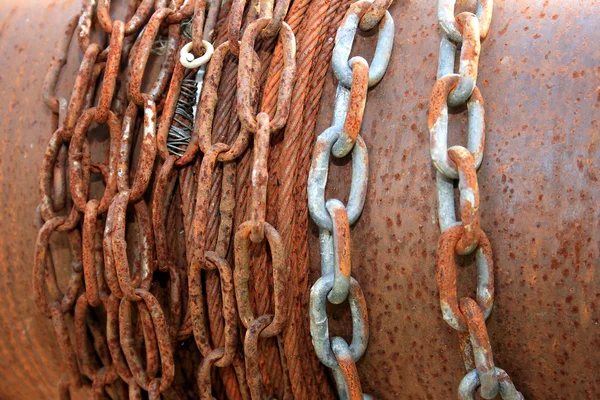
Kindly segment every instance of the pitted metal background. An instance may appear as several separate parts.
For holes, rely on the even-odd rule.
[[[600,363],[600,285],[595,275],[600,249],[599,160],[600,50],[597,45],[600,1],[524,2],[514,1],[496,2],[490,34],[483,43],[479,67],[479,87],[486,101],[487,139],[483,164],[479,172],[482,228],[490,235],[496,263],[496,306],[487,324],[496,359],[527,399],[594,399],[600,397],[600,377],[595,370]],[[437,68],[439,38],[435,1],[398,1],[389,9],[396,23],[394,50],[384,83],[370,90],[361,132],[370,154],[369,190],[363,216],[353,228],[353,275],[360,281],[369,306],[371,329],[369,346],[358,364],[363,389],[380,399],[453,399],[463,373],[456,335],[440,317],[435,271],[435,253],[439,230],[436,219],[435,173],[429,157],[427,107]],[[38,201],[37,177],[44,148],[51,132],[49,113],[41,100],[41,86],[53,46],[79,2],[38,4],[32,0],[7,0],[0,7],[0,84],[2,131],[0,139],[0,398],[42,398],[52,391],[61,373],[61,361],[51,326],[36,312],[31,295],[31,261],[36,231],[31,218]],[[348,167],[331,167],[327,197],[346,199],[349,182]],[[330,73],[317,133],[330,125],[335,83]],[[332,311],[331,331],[351,334],[346,305]],[[59,85],[59,91],[70,87],[81,57],[72,51]],[[464,114],[451,115],[449,144],[464,138]],[[312,224],[312,283],[319,274],[317,230]],[[466,269],[459,269],[459,282],[471,284],[474,266],[465,258]],[[366,41],[358,40],[353,50],[358,54],[373,54]],[[459,287],[463,295],[474,286]]]

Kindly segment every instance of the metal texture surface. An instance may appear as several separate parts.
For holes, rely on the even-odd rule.
[[[493,22],[479,61],[480,88],[486,100],[487,142],[482,166],[479,172],[482,228],[489,233],[496,264],[496,306],[487,325],[495,358],[527,399],[594,399],[600,397],[600,335],[599,319],[600,285],[594,275],[600,250],[599,163],[600,50],[596,43],[600,12],[600,1],[524,2],[512,1],[495,2]],[[439,38],[435,1],[397,1],[389,10],[396,22],[395,45],[385,83],[370,90],[361,131],[370,153],[368,198],[360,221],[352,228],[354,276],[360,281],[368,304],[371,328],[369,347],[357,366],[363,390],[381,399],[454,399],[463,373],[456,335],[440,316],[434,259],[439,231],[436,219],[435,172],[430,162],[427,126],[428,100],[436,75]],[[62,374],[62,362],[51,324],[36,311],[31,293],[31,266],[36,229],[30,217],[38,204],[37,177],[44,150],[51,133],[50,115],[41,98],[41,86],[54,44],[80,3],[75,1],[40,3],[32,0],[4,0],[0,6],[0,120],[0,304],[0,398],[46,398]],[[348,167],[331,167],[327,197],[348,197],[338,189],[349,187]],[[330,330],[349,338],[352,329],[346,305],[332,309]],[[59,81],[58,94],[71,87],[82,57],[73,48]],[[336,80],[330,72],[317,132],[326,128],[330,122]],[[449,144],[465,136],[463,115],[451,115]],[[312,224],[312,283],[319,274],[318,231]],[[467,256],[464,268],[458,267],[459,282],[470,282],[475,269]],[[372,54],[364,42],[358,38],[353,50],[358,54]],[[57,257],[69,259],[66,235],[56,235],[66,248]],[[459,292],[469,294],[470,287],[459,287]]]

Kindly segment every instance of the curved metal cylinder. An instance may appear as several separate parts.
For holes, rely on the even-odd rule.
[[[597,29],[600,19],[600,1],[526,2],[511,0],[495,3],[493,20],[479,59],[478,83],[486,104],[486,150],[478,175],[481,199],[481,227],[489,236],[494,253],[496,289],[494,309],[487,326],[495,359],[525,398],[600,398],[597,367],[600,363],[598,334],[600,284],[596,270],[600,253],[600,206],[600,175],[599,96],[597,68],[600,63]],[[435,81],[440,40],[435,1],[394,2],[389,12],[397,23],[394,48],[384,83],[369,91],[361,132],[369,152],[369,185],[361,218],[352,228],[354,277],[360,282],[368,304],[371,329],[369,347],[356,366],[364,391],[379,399],[414,398],[457,398],[458,384],[465,375],[456,334],[441,318],[436,284],[435,255],[439,232],[434,168],[430,161],[427,122],[428,99]],[[38,203],[37,176],[51,131],[50,115],[40,94],[54,44],[81,4],[74,2],[41,10],[31,1],[6,0],[0,5],[1,101],[0,183],[0,399],[56,398],[56,384],[65,371],[51,323],[37,312],[31,294],[33,243],[37,230],[31,218]],[[81,59],[78,46],[71,46],[55,95],[68,96]],[[348,169],[330,166],[327,191],[332,196],[347,193],[351,179]],[[342,305],[329,311],[330,331],[345,337],[352,331],[348,308]],[[465,124],[450,112],[448,143],[465,143]],[[312,282],[320,272],[318,230],[311,222],[311,246]],[[331,125],[333,107],[322,107],[316,132],[321,132]],[[458,281],[471,283],[477,266],[469,262],[458,270]],[[321,102],[334,105],[336,80],[330,76]],[[356,40],[353,46],[357,54],[368,54],[372,40]],[[105,153],[109,144],[96,142],[93,158]],[[55,264],[69,266],[69,253],[59,253]],[[474,295],[474,286],[458,286],[459,295]],[[70,271],[57,269],[57,280],[67,282]],[[73,398],[88,398],[87,393],[71,387]],[[56,239],[51,245],[67,246],[66,239]]]

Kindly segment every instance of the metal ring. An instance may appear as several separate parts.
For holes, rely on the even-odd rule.
[[[38,182],[39,191],[41,199],[38,209],[42,222],[40,226],[46,221],[58,216],[58,211],[65,208],[66,204],[62,204],[62,207],[56,207],[57,199],[55,195],[57,187],[64,191],[63,199],[66,199],[67,185],[67,178],[68,149],[65,144],[61,133],[63,128],[58,128],[52,135],[49,141],[44,154]],[[73,204],[68,212],[68,219],[57,227],[58,231],[68,231],[73,229],[79,221],[80,213]],[[67,158],[64,162],[64,175],[57,176],[55,166],[60,157],[61,152],[66,153]],[[82,154],[89,153],[89,142],[86,139],[82,144]],[[89,166],[85,167],[81,170],[84,174],[89,175]],[[88,161],[83,156],[81,162]],[[66,103],[61,99],[61,106]],[[83,181],[89,181],[85,177]]]
[[[131,277],[131,273],[127,251],[126,232],[127,206],[129,202],[130,191],[127,190],[116,195],[109,209],[113,220],[107,238],[107,231],[105,227],[105,239],[111,240],[112,254],[112,263],[116,277],[119,287],[125,298],[135,302],[140,301],[139,297],[136,293],[136,289],[151,282],[153,269],[152,256],[154,252],[154,244],[149,211],[144,201],[137,202],[134,206],[136,221],[139,229],[138,234],[141,245],[140,257],[141,261],[140,267]],[[109,274],[105,268],[106,281],[110,288],[115,277]]]
[[[461,222],[464,228],[464,234],[459,241],[455,249],[458,254],[463,255],[470,254],[477,246],[479,242],[480,227],[479,204],[480,204],[479,187],[476,172],[472,155],[469,150],[461,146],[453,146],[448,151],[450,158],[454,161],[458,168],[459,172],[459,185]]]
[[[254,133],[259,129],[255,111],[252,105],[253,93],[252,79],[257,67],[260,71],[260,64],[254,65],[257,54],[254,49],[255,44],[261,30],[266,27],[271,20],[270,18],[260,18],[249,24],[244,32],[241,43],[238,69],[237,100],[237,109],[240,121],[243,127]],[[283,128],[287,122],[291,103],[291,97],[296,71],[296,40],[292,29],[287,23],[282,22],[279,34],[279,39],[283,47],[283,67],[277,93],[277,103],[275,113],[269,123],[269,132],[274,132]]]
[[[325,205],[325,189],[327,181],[330,154],[333,145],[341,133],[341,126],[332,126],[324,131],[316,140],[308,181],[308,206],[311,217],[318,226],[329,231],[333,231],[333,223]],[[366,197],[368,177],[368,153],[363,138],[359,135],[352,151],[352,182],[347,207],[349,225],[354,224],[358,219],[363,209]]]
[[[335,100],[334,101],[332,121],[332,126],[337,126],[341,128],[344,124],[346,116],[348,111],[350,99],[351,90],[342,85],[343,84],[338,83],[336,90]]]
[[[111,293],[105,304],[106,312],[106,334],[107,344],[112,361],[112,364],[119,375],[124,382],[128,383],[132,380],[133,376],[121,347],[120,342],[119,313],[121,301],[116,297],[114,293]],[[133,303],[129,302],[129,306]]]
[[[273,302],[274,306],[273,321],[260,333],[260,337],[266,338],[278,335],[283,329],[287,320],[289,302],[287,297],[289,293],[287,289],[289,278],[289,267],[286,253],[280,235],[274,227],[264,221],[264,232],[271,251],[273,282]],[[234,256],[235,260],[234,281],[235,292],[238,308],[238,313],[245,327],[248,328],[254,323],[255,319],[250,302],[248,283],[250,275],[249,268],[250,255],[249,254],[250,236],[253,225],[252,221],[247,221],[239,226],[234,238]]]
[[[371,7],[367,10],[360,20],[360,29],[364,31],[368,31],[372,29],[377,25],[378,25],[387,10],[392,4],[393,0],[373,0]]]
[[[259,317],[249,325],[244,338],[244,354],[246,370],[246,377],[251,399],[262,399],[266,398],[264,395],[262,376],[259,364],[259,352],[258,341],[265,329],[271,326],[274,316],[271,314],[267,314]]]
[[[332,368],[331,370],[336,386],[338,392],[338,396],[340,400],[349,400],[348,393],[345,380],[343,375],[339,368]],[[363,400],[376,400],[372,396],[368,394],[363,392],[362,397]]]
[[[345,118],[341,134],[334,144],[332,149],[332,153],[336,158],[341,158],[347,155],[352,149],[360,132],[364,114],[368,89],[368,81],[369,67],[365,60],[361,57],[355,57],[351,59],[353,71],[356,70],[352,77],[352,86],[346,108]]]
[[[438,218],[441,232],[444,233],[448,228],[460,224],[456,217],[454,190],[454,180],[446,177],[438,171],[436,171],[436,183],[438,206]]]
[[[87,182],[84,182],[85,171],[81,161],[81,154],[90,125],[95,121],[98,109],[97,106],[86,110],[81,116],[78,121],[73,134],[69,148],[69,181],[71,196],[75,205],[79,211],[83,212],[86,207],[88,192]],[[106,123],[109,129],[110,140],[109,159],[109,175],[105,187],[104,193],[100,201],[98,214],[102,214],[106,212],[117,192],[116,178],[117,178],[116,170],[118,146],[121,135],[121,124],[119,118],[109,109]]]
[[[58,231],[58,227],[65,223],[64,217],[54,217],[43,224],[38,233],[35,245],[33,267],[32,285],[34,289],[34,303],[43,315],[49,318],[51,317],[51,302],[48,301],[47,294],[54,295],[52,301],[60,302],[60,312],[65,313],[71,309],[75,301],[80,288],[83,284],[83,268],[75,268],[82,264],[81,239],[75,237],[80,235],[76,228],[68,232],[69,238],[69,245],[71,249],[73,270],[67,287],[64,292],[59,288],[52,258],[48,256],[50,250],[49,245],[49,241],[53,232]],[[46,285],[47,291],[44,288]]]
[[[221,81],[225,57],[230,53],[231,46],[229,42],[224,42],[216,48],[206,72],[204,79],[204,86],[201,91],[201,98],[197,106],[197,110],[193,127],[192,141],[186,150],[186,152],[181,160],[185,158],[193,159],[193,157],[187,157],[187,155],[194,156],[199,148],[204,154],[208,151],[212,145],[211,138],[212,127],[216,109],[219,101],[218,94],[218,88]],[[242,130],[239,134],[232,145],[230,150],[224,153],[219,153],[217,160],[221,162],[226,161],[230,161],[238,157],[248,146],[250,133],[246,130]],[[191,149],[194,145],[196,149]],[[201,68],[198,73],[203,70]]]
[[[270,16],[271,20],[267,26],[263,29],[262,34],[265,39],[273,37],[279,32],[282,23],[287,14],[290,4],[291,0],[285,0],[283,1],[277,1],[273,10]],[[261,11],[263,11],[262,8],[261,6]]]
[[[448,38],[447,36],[443,35],[440,42],[440,46],[438,62],[437,79],[438,79],[446,75],[453,74],[454,72],[455,61],[456,51],[457,45]]]
[[[473,358],[481,386],[479,392],[484,399],[494,399],[497,395],[499,391],[499,385],[495,370],[492,350],[482,311],[476,301],[468,297],[463,297],[460,301],[460,310],[465,318],[469,332],[469,337],[472,350]]]
[[[332,232],[326,229],[320,228],[319,231],[320,255],[321,265],[321,276],[329,275],[334,273],[334,268],[335,263],[334,254],[334,250]]]
[[[463,331],[467,330],[465,319],[459,308],[456,284],[456,263],[454,258],[456,245],[464,233],[464,228],[461,224],[447,229],[439,239],[437,251],[438,258],[437,267],[437,281],[439,289],[440,303],[443,318],[454,330]],[[492,311],[494,299],[494,282],[493,261],[490,241],[484,232],[480,230],[480,242],[475,254],[477,270],[477,287],[476,300],[482,310],[484,319],[488,318]]]
[[[180,63],[185,67],[189,69],[194,69],[206,64],[209,62],[212,56],[214,49],[211,43],[205,40],[202,40],[203,48],[204,46],[205,51],[203,55],[197,58],[196,59],[194,55],[191,50],[193,44],[191,41],[183,46],[180,51]]]
[[[363,398],[363,393],[355,362],[354,361],[347,342],[342,337],[335,337],[331,339],[331,347],[339,366],[333,369],[335,372],[334,377],[340,398],[348,398],[350,399]]]
[[[353,60],[349,58],[357,28],[360,20],[360,16],[357,12],[358,7],[354,11],[347,14],[337,32],[332,57],[332,62],[333,70],[339,82],[349,89],[352,84],[352,70],[350,66]],[[389,12],[386,11],[379,28],[378,39],[374,56],[369,68],[369,80],[368,86],[371,87],[377,84],[381,80],[387,69],[393,47],[394,29],[394,22]],[[354,4],[360,6],[360,2]]]
[[[236,354],[238,341],[238,322],[236,310],[236,305],[233,272],[230,265],[225,258],[221,257],[214,252],[207,251],[205,255],[207,261],[206,265],[219,271],[220,291],[223,307],[224,334],[223,351],[222,355],[210,363],[218,367],[225,367],[232,364]]]
[[[333,287],[334,283],[334,276],[332,274],[320,277],[311,288],[310,297],[310,330],[312,338],[312,342],[316,353],[321,362],[330,368],[335,368],[339,367],[338,363],[332,350],[329,335],[329,330],[326,306],[326,297]],[[348,298],[353,322],[352,333],[352,341],[349,347],[353,360],[356,361],[363,355],[366,349],[369,335],[367,307],[363,292],[358,283],[352,276],[350,279],[351,286]]]
[[[437,80],[430,98],[430,105],[428,119],[428,124],[430,135],[430,154],[436,169],[449,178],[458,179],[458,171],[449,159],[447,142],[448,130],[448,106],[447,99],[450,92],[459,81],[459,75],[451,74]],[[476,85],[473,93],[467,102],[468,114],[468,131],[467,148],[473,155],[476,170],[481,166],[485,144],[485,120],[484,101]]]
[[[268,165],[270,139],[269,120],[269,115],[264,112],[260,112],[256,117],[258,124],[258,128],[254,136],[253,151],[253,160],[251,177],[250,206],[250,220],[252,223],[250,238],[254,243],[259,243],[264,240],[264,224],[266,217],[267,193],[267,187],[269,179]]]
[[[177,38],[180,35],[174,36],[171,31],[169,35],[168,55],[163,62],[159,76],[149,93],[141,93],[141,87],[145,71],[153,44],[159,32],[159,27],[172,12],[169,8],[160,8],[153,13],[142,34],[137,40],[137,50],[134,56],[129,59],[128,69],[129,68],[128,98],[136,103],[139,107],[143,107],[144,103],[144,96],[150,96],[155,102],[166,87],[167,80],[171,75],[174,65],[174,57],[169,57],[171,49],[176,52],[177,44]]]
[[[438,0],[438,22],[444,34],[453,41],[458,43],[462,42],[463,38],[455,19],[454,12],[456,0]],[[478,0],[475,14],[478,18],[480,26],[480,38],[483,40],[488,34],[492,16],[493,4],[493,0]]]
[[[524,400],[524,396],[517,390],[507,373],[499,367],[495,367],[495,371],[498,378],[500,388],[499,391],[500,395],[503,400]],[[475,393],[480,384],[479,378],[477,372],[477,370],[473,369],[466,374],[459,384],[458,393],[459,400],[475,400]]]
[[[138,157],[132,184],[130,186],[130,164],[132,161],[131,153],[136,135],[135,126],[137,118],[138,109],[134,102],[130,102],[123,119],[121,141],[120,139],[117,163],[117,187],[120,192],[130,189],[130,197],[129,202],[134,203],[140,200],[145,193],[152,175],[152,170],[156,156],[157,151],[156,128],[156,115],[157,115],[155,102],[148,96],[144,96],[143,113],[143,136],[140,154]]]
[[[112,34],[114,31],[114,24],[118,22],[124,25],[125,30],[124,31],[127,36],[134,34],[140,30],[153,10],[154,1],[150,0],[146,0],[140,3],[135,10],[135,13],[129,17],[129,19],[126,23],[122,21],[112,21],[110,14],[111,0],[104,0],[97,3],[96,16],[98,22],[104,31],[108,34]]]
[[[219,347],[210,352],[206,357],[203,357],[197,371],[197,382],[199,390],[200,399],[215,399],[212,395],[211,372],[211,368],[217,361],[221,360],[224,354],[224,347]]]
[[[132,374],[129,384],[135,383],[147,391],[154,380],[158,368],[158,358],[160,358],[161,373],[160,384],[160,391],[164,391],[172,382],[174,375],[173,357],[164,315],[157,301],[149,291],[137,289],[137,294],[141,300],[138,304],[124,297],[121,301],[118,310],[119,321],[125,321],[119,324],[119,339],[125,360]],[[144,367],[139,354],[134,345],[133,329],[131,324],[132,308],[135,303],[137,307],[145,307],[144,312],[153,325],[141,324],[144,337],[144,347],[149,340],[157,340],[152,343],[153,349],[152,359],[157,365],[149,371],[149,366]],[[138,308],[140,313],[143,308]]]

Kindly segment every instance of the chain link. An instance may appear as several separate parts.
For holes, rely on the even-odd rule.
[[[438,4],[438,20],[442,33],[437,79],[431,94],[428,121],[430,136],[430,153],[436,172],[439,223],[442,232],[437,246],[437,281],[443,318],[452,328],[458,331],[461,350],[467,373],[458,387],[459,399],[475,399],[476,391],[483,399],[493,399],[499,394],[505,400],[520,400],[524,398],[515,388],[506,372],[495,366],[493,355],[485,322],[491,313],[494,301],[494,272],[492,248],[487,236],[481,228],[479,213],[480,198],[477,171],[482,162],[485,143],[484,103],[482,95],[476,85],[481,41],[488,35],[493,5],[493,0],[478,0],[475,13],[463,12],[454,17],[454,1],[440,0]],[[477,269],[477,283],[476,300],[469,297],[458,298],[457,290],[455,254],[465,255],[474,252]],[[468,133],[467,146],[453,146],[448,149],[448,107],[460,106],[466,103],[468,112]],[[458,179],[460,222],[456,218],[454,195],[454,181]],[[457,46],[461,46],[458,74],[453,73]]]
[[[167,56],[158,78],[149,94],[139,94],[139,85],[149,49],[160,23],[169,12],[157,10],[137,43],[135,55],[139,62],[129,62],[135,67],[130,79],[133,83],[129,96],[134,100],[129,107],[123,135],[120,118],[111,110],[120,71],[121,57],[126,57],[131,46],[125,47],[125,37],[136,33],[145,23],[153,8],[153,1],[144,1],[137,8],[130,3],[128,22],[112,21],[109,14],[110,1],[102,1],[94,11],[95,1],[85,3],[81,14],[72,19],[50,67],[44,86],[44,98],[50,109],[59,114],[59,126],[49,143],[40,176],[40,193],[43,199],[38,211],[45,222],[39,231],[34,262],[34,284],[37,307],[52,320],[69,374],[59,382],[59,396],[69,398],[69,388],[82,386],[81,373],[89,379],[94,398],[102,398],[106,393],[114,398],[119,379],[134,384],[133,379],[144,388],[155,388],[154,393],[165,391],[173,382],[174,368],[171,339],[161,305],[153,294],[149,293],[153,268],[153,234],[148,211],[142,198],[150,179],[156,151],[155,130],[156,108],[153,102],[160,97],[173,65],[172,56]],[[61,70],[66,61],[69,39],[75,27],[78,18],[78,39],[85,54],[69,101],[54,97],[53,92]],[[53,231],[65,231],[69,238],[73,260],[73,271],[67,290],[63,293],[59,290],[49,245],[49,238]],[[133,281],[130,276],[125,235],[125,216],[128,202],[134,203],[141,246],[139,263],[135,261]],[[98,124],[107,123],[110,135],[110,150],[105,162],[92,164],[90,144],[85,134],[93,122]],[[144,110],[144,136],[141,156],[129,191],[129,159],[137,112],[136,101]],[[132,302],[138,302],[139,319],[145,327],[144,334],[146,345],[146,373],[140,373],[143,367],[135,349],[131,319],[127,323],[127,307],[131,308]],[[109,34],[109,45],[103,52],[101,45],[90,42],[89,35],[94,13],[101,27]],[[101,173],[106,187],[101,200],[89,198],[90,173]],[[65,315],[74,311],[75,348],[70,340]],[[104,72],[97,106],[91,107],[97,78]],[[179,277],[172,273],[171,291],[174,298],[179,296]],[[106,326],[102,327],[95,318],[102,305],[106,307]],[[54,165],[67,160],[61,155],[68,146],[68,164],[57,169]],[[65,200],[66,179],[63,170],[68,170],[70,194]],[[82,232],[76,228],[83,212]],[[100,217],[106,213],[106,223]],[[179,300],[173,302],[179,310]],[[172,42],[179,41],[175,34]],[[155,377],[160,369],[161,377]]]
[[[387,68],[393,45],[394,23],[387,9],[392,1],[372,2],[361,0],[350,6],[336,35],[332,59],[333,70],[339,81],[334,106],[332,126],[319,135],[315,144],[308,180],[308,206],[311,217],[319,228],[319,236],[321,256],[321,276],[312,286],[310,296],[310,328],[313,346],[320,361],[332,370],[341,399],[371,399],[369,395],[363,393],[355,364],[364,353],[368,344],[369,330],[367,307],[363,292],[358,283],[351,275],[351,226],[359,219],[366,199],[368,176],[368,151],[360,133],[368,89],[380,81]],[[339,159],[351,153],[352,161],[352,176],[349,198],[346,206],[338,199],[326,199],[325,192],[328,174],[330,153]],[[341,337],[330,337],[326,303],[340,304],[348,300],[352,317],[352,339],[350,345]],[[363,28],[371,29],[379,23],[379,33],[374,58],[370,66],[365,59],[359,56],[349,59],[359,22],[364,18]]]
[[[334,73],[340,84],[347,88],[352,88],[352,83],[353,69],[351,69],[354,60],[359,59],[366,60],[359,56],[349,60],[350,55],[357,28],[361,17],[365,15],[367,11],[373,10],[374,5],[369,1],[361,0],[352,4],[336,34],[335,43],[332,58],[332,65]],[[379,83],[386,71],[389,63],[393,46],[394,28],[394,23],[392,18],[387,9],[379,23],[380,26],[378,38],[372,62],[369,66],[368,81],[368,86],[372,87]]]

